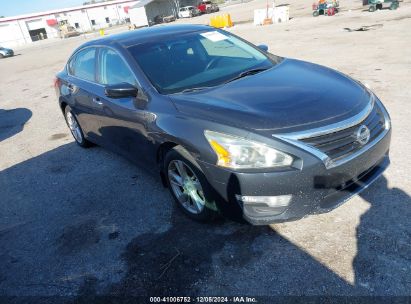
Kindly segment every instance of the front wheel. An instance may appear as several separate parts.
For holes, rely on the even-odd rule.
[[[65,115],[65,119],[68,126],[77,144],[82,147],[85,148],[92,146],[91,142],[90,142],[86,139],[85,139],[83,131],[75,115],[70,107],[71,106],[66,106],[64,111]]]
[[[168,187],[174,199],[178,206],[186,215],[195,220],[204,222],[211,221],[217,214],[217,209],[211,194],[210,191],[210,186],[200,167],[189,153],[185,149],[178,145],[167,153],[165,159],[165,175]]]
[[[0,59],[4,58],[4,55],[0,53]]]
[[[393,2],[390,6],[390,10],[395,10],[399,7],[399,3],[397,2]]]

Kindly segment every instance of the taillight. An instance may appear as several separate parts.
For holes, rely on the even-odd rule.
[[[56,89],[60,87],[61,83],[60,79],[56,77],[55,76],[54,82],[54,86]]]
[[[60,95],[60,91],[61,81],[60,79],[56,77],[54,80],[54,87],[57,97],[61,96]]]

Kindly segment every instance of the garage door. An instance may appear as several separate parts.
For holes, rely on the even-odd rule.
[[[45,28],[46,24],[46,23],[43,19],[39,18],[41,19],[29,20],[31,21],[26,21],[26,23],[28,30],[36,30],[41,28]]]
[[[13,31],[13,26],[8,24],[0,24],[0,45],[5,43],[12,42],[15,38],[16,40],[16,33],[17,32]]]

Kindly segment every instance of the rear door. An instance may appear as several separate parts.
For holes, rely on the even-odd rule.
[[[76,53],[69,62],[68,67],[68,76],[62,87],[62,91],[64,90],[71,106],[86,136],[98,140],[99,138],[99,117],[102,112],[102,107],[93,97],[93,92],[97,90],[101,86],[96,82],[97,49],[93,47],[88,47]]]

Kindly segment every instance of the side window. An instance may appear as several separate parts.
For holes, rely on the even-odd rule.
[[[81,79],[95,82],[95,77],[96,55],[96,48],[88,48],[81,51],[70,61],[69,66],[69,72],[73,75]]]
[[[129,68],[120,56],[114,51],[110,49],[105,48],[100,51],[100,82],[105,85],[111,85],[123,83],[128,83],[133,85],[137,85],[135,78],[133,74]]]

